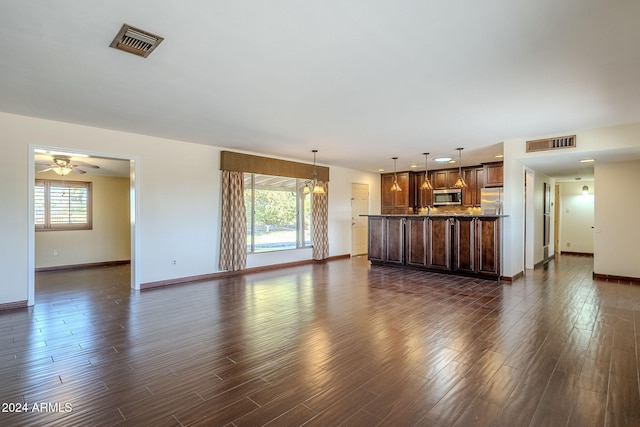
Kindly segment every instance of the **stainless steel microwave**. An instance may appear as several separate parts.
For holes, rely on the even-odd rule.
[[[445,189],[443,190],[433,190],[433,206],[452,205],[462,205],[462,193],[461,189]]]

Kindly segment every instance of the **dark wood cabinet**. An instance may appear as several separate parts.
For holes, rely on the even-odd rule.
[[[385,242],[384,227],[386,221],[384,217],[374,216],[368,218],[368,257],[370,261],[383,262],[384,260],[384,250],[385,252],[384,243]]]
[[[387,217],[384,231],[385,241],[384,262],[395,264],[404,264],[404,254],[405,246],[404,229],[405,217]]]
[[[369,216],[369,259],[372,263],[422,268],[428,270],[499,279],[501,274],[501,218],[492,216],[438,216],[400,215],[396,216]]]
[[[500,256],[501,252],[500,217],[478,217],[470,218],[457,216],[454,220],[454,270],[486,276],[500,276]]]
[[[454,225],[454,240],[453,247],[454,253],[453,257],[454,263],[453,267],[454,271],[475,273],[475,254],[476,250],[475,239],[475,232],[476,218],[467,217],[452,218]]]
[[[381,215],[408,215],[433,204],[433,191],[420,189],[424,181],[424,172],[412,172],[404,171],[395,173],[398,184],[403,191],[390,191],[394,181],[394,173],[381,174]],[[462,207],[478,207],[481,203],[481,188],[486,187],[500,187],[503,183],[503,162],[493,162],[477,166],[467,167],[462,170],[462,174],[468,186],[462,189]],[[429,172],[430,180],[434,189],[452,189],[459,176],[459,169],[446,169]]]
[[[475,207],[480,206],[481,202],[481,190],[484,186],[484,168],[480,167],[471,168],[463,169],[463,176],[468,186],[462,190],[462,201],[464,206]]]
[[[475,271],[482,274],[495,275],[499,275],[501,270],[500,262],[501,258],[500,245],[501,239],[500,218],[478,218],[476,225],[476,241],[477,264]]]
[[[381,174],[381,214],[408,214],[413,213],[413,197],[411,197],[412,189],[409,184],[409,172],[400,172],[396,174]],[[397,182],[402,191],[391,191],[392,184],[397,176]]]
[[[432,190],[427,190],[421,188],[425,180],[424,178],[425,176],[424,171],[419,173],[411,173],[410,186],[413,187],[414,197],[414,202],[413,204],[416,209],[423,208],[427,207],[432,205]]]
[[[503,173],[504,169],[503,166],[503,162],[492,162],[483,164],[484,172],[484,187],[503,187]]]
[[[449,169],[445,170],[441,170],[435,171],[432,174],[433,177],[432,182],[434,189],[446,189],[455,188],[455,183],[460,175],[458,169]]]
[[[426,267],[427,263],[427,251],[429,242],[428,223],[426,217],[407,217],[405,225],[406,229],[407,249],[405,256],[407,265],[419,267]]]
[[[426,267],[431,269],[444,270],[451,270],[451,232],[452,230],[450,217],[428,217],[429,231],[430,237],[427,256],[427,262]]]

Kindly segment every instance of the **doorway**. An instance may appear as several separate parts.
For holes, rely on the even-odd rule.
[[[362,184],[352,183],[351,210],[352,218],[351,237],[352,235],[351,256],[362,255],[367,253],[368,229],[368,219],[365,215],[369,214],[369,188],[368,184]]]
[[[139,192],[138,183],[136,179],[137,163],[136,159],[124,156],[58,147],[29,145],[30,157],[28,174],[29,210],[28,262],[28,299],[27,303],[30,307],[35,304],[36,239],[35,226],[35,187],[33,183],[41,176],[36,176],[36,156],[43,152],[56,153],[64,153],[70,156],[78,156],[85,155],[91,158],[115,161],[119,162],[125,169],[125,173],[129,180],[128,185],[129,210],[125,226],[129,228],[130,264],[130,287],[135,290],[140,290],[140,278],[137,260],[138,256],[137,242],[139,241],[138,220],[139,205],[138,198]]]

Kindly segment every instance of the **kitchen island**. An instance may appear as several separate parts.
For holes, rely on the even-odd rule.
[[[501,280],[501,227],[503,215],[480,215],[438,214],[436,215],[368,215],[368,259],[374,264],[418,268],[433,271]]]

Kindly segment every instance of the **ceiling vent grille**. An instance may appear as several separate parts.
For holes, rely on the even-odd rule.
[[[124,24],[110,45],[110,47],[125,51],[146,58],[164,39],[164,38],[126,24]]]
[[[569,135],[571,136],[566,136],[542,139],[538,140],[526,141],[526,152],[532,152],[552,150],[570,148],[576,148],[576,135]]]

